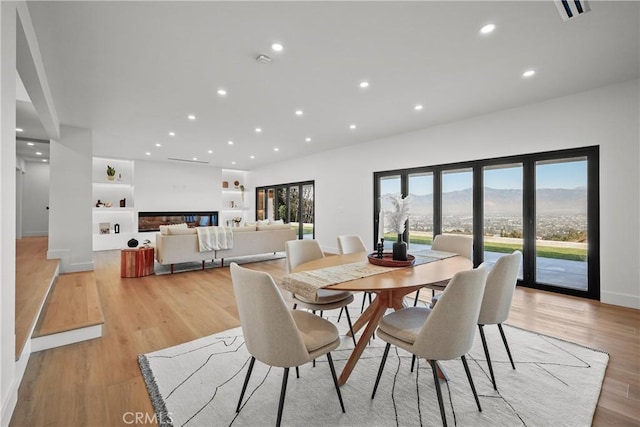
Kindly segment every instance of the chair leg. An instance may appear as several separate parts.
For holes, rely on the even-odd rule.
[[[351,332],[353,341],[354,343],[354,347],[357,346],[357,345],[354,332],[352,326],[352,324],[349,312],[347,307],[345,305],[344,308],[345,312],[348,322],[349,328]]]
[[[478,396],[471,375],[466,359],[467,358],[463,355],[462,354],[461,359],[463,363],[467,377],[473,393],[479,411],[482,412],[482,410]]]
[[[361,307],[361,314],[363,313],[366,300],[367,292],[364,292],[363,295]]]
[[[236,413],[239,413],[241,406],[242,400],[246,390],[254,365],[256,359],[252,355],[248,369],[243,386],[241,393],[236,410]]]
[[[296,378],[300,379],[298,378],[300,378],[299,373],[299,368],[300,367],[296,366]]]
[[[411,372],[415,371],[414,370],[415,363],[416,359],[416,356],[414,355],[412,355],[412,360],[410,373]]]
[[[417,289],[415,298],[414,303],[414,307],[417,306],[418,298],[419,298],[420,290],[418,290]]]
[[[432,360],[428,360],[432,368],[435,386],[439,405],[440,412],[442,420],[443,426],[445,427],[447,426],[446,417],[442,395],[439,378],[438,377],[437,370],[436,361]]]
[[[507,340],[502,327],[502,324],[498,324],[498,327],[504,344],[509,358],[513,369],[515,370],[516,368],[514,364],[510,350],[508,345]]]
[[[294,303],[293,306],[293,310],[296,310],[297,306],[297,303]]]
[[[497,390],[497,387],[493,370],[489,352],[485,336],[484,331],[483,329],[484,325],[478,325],[481,338],[489,370],[494,389],[495,390]]]
[[[374,387],[372,394],[371,399],[374,399],[376,392],[386,361],[390,347],[389,343],[386,344],[386,345],[378,372]]]
[[[341,316],[343,312],[344,308],[345,307],[341,308],[341,311],[340,309],[339,315],[337,319],[337,322],[340,322]],[[322,318],[322,313],[321,316]]]
[[[281,423],[282,414],[286,392],[287,383],[289,371],[289,368],[284,368],[284,372],[281,390],[280,398],[279,402],[277,419],[276,426],[279,427]]]
[[[331,354],[330,355],[330,351],[327,355],[328,360],[332,376],[333,381],[335,386],[342,412],[345,413],[345,410],[341,393],[339,384],[337,378]]]

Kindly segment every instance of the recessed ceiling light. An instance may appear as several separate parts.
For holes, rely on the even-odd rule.
[[[233,141],[229,140],[228,143],[228,145],[232,145],[235,143]]]
[[[250,156],[251,159],[255,159],[255,156],[253,155]]]
[[[15,131],[18,132],[22,132],[25,131],[21,128],[16,128]]]
[[[271,46],[272,50],[277,52],[281,52],[283,49],[283,45],[279,43],[273,43]]]
[[[480,33],[483,34],[488,34],[494,31],[496,27],[495,24],[486,24],[488,25],[484,25],[480,30]]]
[[[39,152],[34,153],[39,156],[42,155],[42,154],[43,153]]]
[[[48,162],[48,160],[46,159],[42,159],[42,162]]]
[[[27,145],[29,146],[33,146],[36,145],[32,142],[28,142]]]
[[[199,159],[197,157],[193,157],[192,159],[193,161],[197,161]]]
[[[368,88],[369,86],[369,82],[365,81],[363,81],[359,84],[360,88]]]
[[[525,70],[527,71],[523,72],[522,77],[527,78],[531,77],[536,74],[535,70],[531,69],[529,70]]]
[[[213,154],[213,150],[208,150],[208,154]]]
[[[356,125],[354,124],[352,124],[348,127],[351,129],[356,129]]]
[[[258,127],[259,128],[255,128],[255,132],[257,133],[261,133],[262,131],[262,129]]]
[[[149,156],[152,154],[150,152],[146,152],[145,155]]]
[[[221,96],[225,96],[227,95],[227,91],[226,90],[221,88],[217,90],[217,94]]]
[[[160,143],[156,143],[155,146],[157,147],[161,147],[161,144]]]
[[[279,152],[279,148],[275,147],[273,150],[277,152],[278,150]]]
[[[191,120],[195,120],[196,118],[196,116],[194,115],[188,115],[188,119]]]
[[[232,161],[231,164],[234,165],[237,163],[234,161]]]
[[[423,105],[419,104],[418,104],[414,106],[414,109],[417,111],[419,111],[423,109]]]
[[[307,142],[311,142],[311,138],[310,137],[306,137],[308,138],[305,138],[306,143]]]
[[[169,134],[168,132],[169,136],[175,136],[176,135],[175,132],[169,132]]]
[[[297,116],[301,116],[303,115],[303,111],[301,110],[296,110],[295,113]]]

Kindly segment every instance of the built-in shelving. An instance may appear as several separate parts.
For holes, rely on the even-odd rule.
[[[137,234],[137,216],[134,203],[134,162],[125,160],[102,158],[94,157],[93,162],[93,225],[93,251],[124,248],[128,240]],[[107,166],[115,167],[115,174],[111,180],[107,174]]]
[[[219,225],[230,225],[234,218],[240,218],[242,223],[247,222],[247,213],[249,209],[249,203],[252,197],[252,193],[248,186],[247,179],[247,174],[245,171],[222,169],[222,205],[220,211]]]

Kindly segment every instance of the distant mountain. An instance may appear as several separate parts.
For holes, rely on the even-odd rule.
[[[585,187],[571,189],[537,189],[537,209],[539,214],[586,214],[587,191]],[[485,201],[485,214],[514,215],[522,213],[522,190],[504,189],[497,189],[484,187]],[[449,214],[470,214],[472,207],[472,188],[462,190],[443,193],[443,207]],[[433,195],[418,195],[412,194],[411,210],[412,214],[428,215],[432,213]]]

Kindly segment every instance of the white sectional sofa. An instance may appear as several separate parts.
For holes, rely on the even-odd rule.
[[[229,249],[207,251],[201,252],[199,248],[198,236],[195,229],[184,226],[161,226],[161,232],[156,234],[155,258],[157,262],[163,265],[170,265],[172,274],[174,264],[186,262],[202,261],[204,266],[204,261],[209,260],[220,259],[223,266],[225,258],[284,251],[286,241],[297,239],[295,230],[287,224],[263,224],[261,225],[250,225],[239,227],[233,227],[233,246]]]

